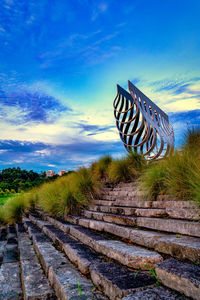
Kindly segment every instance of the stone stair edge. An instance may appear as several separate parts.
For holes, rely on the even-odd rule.
[[[146,266],[153,266],[158,262],[162,261],[162,256],[155,251],[142,248],[139,246],[130,245],[117,240],[111,240],[107,238],[101,238],[101,235],[95,234],[95,237],[90,236],[91,231],[87,229],[85,229],[84,232],[79,231],[81,227],[75,226],[71,226],[68,233],[77,239],[82,243],[90,247],[100,254],[105,255],[113,259],[126,266],[137,269],[146,269]],[[30,216],[30,220],[37,224],[36,225],[40,226],[43,231],[46,224],[36,220],[34,216]],[[87,230],[89,231],[89,237],[87,231]]]
[[[200,286],[196,287],[194,282],[193,281],[192,276],[188,277],[188,280],[186,285],[184,289],[183,287],[185,283],[184,279],[183,278],[183,282],[181,282],[183,274],[177,278],[179,279],[178,284],[175,285],[177,286],[171,285],[170,285],[168,281],[170,277],[174,277],[174,272],[168,272],[166,280],[166,273],[164,277],[160,272],[160,269],[162,269],[162,264],[166,263],[167,264],[170,259],[168,259],[156,265],[155,269],[157,270],[157,275],[159,280],[166,286],[178,292],[184,293],[186,296],[191,297],[194,299],[198,299],[199,300],[198,296],[197,296],[199,292]],[[96,268],[92,268],[91,270],[94,274],[93,275],[93,282],[96,282],[97,286],[99,281],[102,285],[102,279],[99,272],[97,275],[93,270]],[[187,263],[178,261],[178,263],[184,268],[184,265],[189,263]],[[126,295],[123,296],[127,296],[127,300],[130,299],[134,299],[135,298],[130,298]],[[154,291],[153,285],[150,290],[150,291]],[[174,262],[178,260],[176,260],[173,258]],[[169,291],[165,289],[166,293]],[[135,290],[133,295],[134,296],[135,294]],[[198,277],[199,275],[200,277],[200,272],[199,273]],[[175,300],[176,296],[176,295],[174,297]],[[176,298],[181,299],[181,295],[180,298]],[[110,299],[114,299],[116,298],[112,298]],[[200,270],[200,267],[198,267],[199,269]],[[196,267],[197,266],[193,265],[194,266]],[[162,278],[165,277],[165,279]],[[131,292],[127,293],[130,294],[130,293]],[[173,296],[173,291],[172,294]]]
[[[175,219],[186,220],[195,221],[199,221],[200,219],[200,209],[186,209],[176,208],[178,209],[170,208],[158,208],[148,207],[150,208],[142,207],[137,207],[125,206],[127,207],[119,206],[114,205],[116,206],[97,205],[91,204],[84,210],[86,211],[90,211],[102,213],[109,213],[125,215],[130,216],[134,216],[155,217],[163,217]]]
[[[175,257],[179,259],[188,260],[194,262],[200,262],[200,238],[196,237],[191,237],[186,235],[174,234],[170,234],[165,232],[161,232],[149,230],[145,230],[137,228],[127,227],[123,226],[102,221],[93,220],[80,217],[70,216],[65,220],[71,223],[77,225],[77,224],[86,228],[103,232],[107,232],[112,235],[117,236],[133,243],[147,248],[154,249],[160,253],[167,254]],[[65,232],[66,228],[65,225],[61,222],[49,216],[45,217],[56,226]]]
[[[96,292],[92,283],[79,272],[75,267],[64,255],[53,246],[51,241],[46,239],[43,233],[38,229],[36,230],[39,232],[36,232],[29,230],[32,222],[27,218],[23,218],[23,222],[28,230],[30,237],[32,238],[34,247],[42,264],[46,274],[57,295],[58,299],[68,300],[73,299],[89,299],[93,300],[97,299],[106,300],[107,298],[103,296],[100,292]],[[79,293],[81,288],[81,294]]]
[[[123,267],[114,263],[104,262],[106,263],[98,263],[93,265],[89,268],[91,276],[93,283],[101,289],[103,286],[103,290],[107,296],[111,299],[120,299],[130,293],[135,292],[136,289],[132,286],[132,288],[122,287],[120,289],[120,283],[118,279],[116,283],[115,284],[116,278],[115,273],[113,272],[113,276],[109,277],[109,275],[111,272],[108,274],[101,270],[101,266],[102,264],[110,270],[119,266],[120,270],[121,271],[126,270],[124,275],[123,275],[121,280],[125,283],[125,278],[127,282],[127,278],[124,277],[127,271],[134,279],[134,273],[132,273]],[[150,276],[150,277],[144,274],[145,277],[141,279],[141,284],[145,284],[143,282],[144,278],[148,277],[150,281],[151,285],[146,282],[148,288],[150,287],[154,287],[155,282],[153,277]],[[141,272],[141,277],[143,273],[144,272]],[[103,276],[99,275],[103,273]],[[113,280],[115,280],[114,282],[113,284]]]

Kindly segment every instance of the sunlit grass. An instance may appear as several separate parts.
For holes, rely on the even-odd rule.
[[[155,199],[158,194],[170,194],[182,200],[193,200],[200,206],[200,129],[188,131],[185,142],[181,150],[172,152],[167,158],[149,163],[147,163],[143,156],[133,152],[131,152],[121,159],[114,160],[108,155],[103,157],[98,161],[92,164],[90,168],[82,168],[75,172],[57,179],[53,182],[45,183],[39,187],[35,187],[29,191],[7,197],[1,197],[5,203],[0,206],[0,224],[11,223],[16,221],[20,221],[24,212],[33,210],[38,207],[53,216],[58,217],[62,217],[69,213],[78,213],[80,208],[87,205],[98,191],[101,181],[107,181],[115,184],[121,182],[130,182],[138,179],[143,189],[149,197]]]
[[[114,183],[125,182],[127,182],[135,180],[141,173],[141,172],[146,165],[146,161],[142,155],[138,154],[135,152],[129,152],[127,156],[121,159],[116,160],[112,161],[109,167],[108,174],[109,180]]]
[[[105,155],[98,160],[100,161],[95,162],[91,165],[90,169],[94,177],[98,180],[107,179],[108,175],[108,173],[109,167],[112,161],[112,157],[109,155]]]
[[[184,200],[192,200],[200,205],[200,146],[200,130],[198,129],[188,130],[186,137],[185,143],[181,150],[172,152],[168,157],[160,161],[152,162],[146,169],[140,180],[143,188],[146,192],[149,197],[155,197],[159,194],[169,194],[173,195],[179,199]]]

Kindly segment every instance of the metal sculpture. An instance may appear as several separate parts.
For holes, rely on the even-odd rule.
[[[142,154],[149,160],[163,157],[167,155],[174,146],[174,134],[172,126],[169,123],[168,115],[164,112],[135,86],[128,80],[129,93],[117,84],[117,95],[113,103],[114,109],[114,114],[116,121],[116,125],[118,129],[120,137],[127,151],[138,151]]]

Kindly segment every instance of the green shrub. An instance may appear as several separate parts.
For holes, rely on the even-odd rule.
[[[135,152],[129,152],[127,156],[121,159],[116,160],[111,162],[108,169],[108,178],[109,178],[111,182],[115,183],[122,182],[128,182],[136,179],[141,173],[141,172],[146,165],[146,161],[142,155],[138,154]]]
[[[118,160],[116,160],[111,163],[109,168],[108,175],[109,178],[111,182],[116,183],[123,182],[127,182],[132,180],[136,177],[137,173],[138,172],[131,168],[130,169],[128,162],[126,158]]]
[[[146,167],[147,163],[147,162],[143,155],[139,154],[138,153],[134,151],[130,151],[127,156],[127,161],[129,165],[129,167],[133,169],[138,172],[138,174]]]
[[[0,207],[0,226],[4,225],[5,221],[4,211],[3,207]]]
[[[192,200],[200,205],[200,145],[200,133],[199,129],[195,130],[187,131],[185,144],[183,145],[182,150],[171,152],[171,154],[164,160],[159,161],[150,163],[144,172],[140,179],[143,188],[150,197],[154,197],[159,194],[171,194],[180,199],[185,200]]]
[[[16,222],[20,222],[22,217],[23,213],[30,208],[30,203],[24,198],[24,194],[22,193],[10,198],[9,198],[2,208],[3,212],[2,211],[3,217],[5,222],[10,224]]]
[[[140,182],[143,190],[145,191],[148,198],[155,198],[159,194],[163,194],[166,192],[167,188],[166,182],[167,170],[165,166],[165,161],[160,161],[158,162],[154,162],[150,163],[140,178]]]
[[[195,127],[197,128],[192,128],[188,129],[185,135],[185,141],[183,147],[183,149],[196,151],[199,152],[200,146],[200,127]]]
[[[100,158],[101,159],[97,162],[95,162],[92,164],[90,169],[93,175],[98,179],[100,179],[107,178],[108,174],[108,170],[109,166],[110,165],[112,161],[112,157],[109,155],[105,155],[104,157]]]

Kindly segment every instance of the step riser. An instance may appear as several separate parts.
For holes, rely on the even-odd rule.
[[[197,237],[200,237],[200,223],[184,221],[164,219],[143,218],[139,217],[138,216],[137,221],[137,225],[140,227],[150,228],[151,229],[158,230],[186,235]]]
[[[95,250],[95,251],[115,260],[127,266],[131,267],[135,269],[147,269],[147,265],[152,267],[157,263],[161,262],[163,260],[161,256],[151,251],[146,250],[142,248],[125,244],[119,241],[97,240],[88,235],[84,232],[80,231],[78,227],[70,227],[70,234],[83,243],[89,246]],[[56,236],[52,235],[52,233],[44,226],[40,228],[56,243]],[[30,216],[31,219],[36,225],[37,223],[42,224],[39,222],[32,216]],[[70,252],[70,257],[73,258],[73,249],[71,254]],[[60,247],[63,248],[62,242],[60,242]]]
[[[181,259],[186,259],[191,261],[200,263],[200,239],[191,237],[184,236],[184,237],[173,235],[168,236],[167,234],[163,233],[146,231],[134,229],[128,227],[124,227],[114,224],[98,221],[86,219],[79,219],[78,221],[79,225],[88,228],[96,230],[102,232],[107,232],[126,239],[130,240],[134,243],[148,248],[152,248],[161,253],[168,254],[174,257]]]
[[[115,270],[120,268],[120,271],[122,268],[122,273],[124,272],[124,276],[123,273],[121,280],[124,281],[123,288],[118,288],[120,283],[117,276],[117,282],[115,283],[116,278],[115,277],[115,271],[111,277],[115,279],[110,280],[108,277],[110,277],[110,272],[108,274],[99,268],[103,264],[99,261],[92,262],[88,267],[91,278],[94,284],[98,287],[111,299],[120,299],[126,295],[133,293],[136,289],[133,284],[127,280],[131,275],[133,280],[135,273],[131,272],[118,264],[110,263],[102,263],[110,270],[114,267]],[[66,298],[66,294],[62,291],[62,287],[60,283],[59,273],[58,270],[56,275],[55,272],[55,267],[49,267],[48,272],[49,279],[60,298],[61,299],[70,299]],[[137,288],[139,290],[143,289],[143,284],[145,287],[149,287],[154,286],[155,279],[144,273],[140,271],[141,282]],[[77,230],[77,226],[71,226],[71,229]],[[48,256],[48,253],[43,252],[43,256],[46,255]],[[37,222],[41,226],[42,222],[38,222],[38,219]],[[34,216],[30,218],[34,221]],[[105,298],[97,298],[102,300]],[[127,281],[127,287],[125,283],[125,282]],[[43,225],[43,229],[46,227]],[[94,239],[91,239],[91,240],[94,242]],[[80,285],[82,289],[82,284],[80,284]],[[101,281],[98,280],[100,277]],[[92,297],[88,299],[93,299]],[[56,223],[59,225],[59,222]],[[48,231],[45,232],[48,233]],[[63,247],[64,250],[64,244]],[[70,247],[70,245],[67,246]],[[36,219],[35,222],[36,224]],[[52,233],[51,236],[52,238]],[[72,259],[73,261],[73,256]],[[112,275],[112,270],[111,273]],[[102,274],[103,271],[103,276]]]
[[[200,267],[187,263],[183,263],[174,259],[168,259],[162,263],[157,265],[155,269],[158,277],[161,282],[162,283],[166,286],[181,293],[183,293],[187,296],[192,298],[198,300],[200,299]]]
[[[173,208],[175,209],[169,208],[153,208],[145,209],[141,208],[123,207],[109,206],[103,205],[105,206],[97,205],[91,205],[87,208],[91,211],[98,212],[103,212],[122,215],[131,216],[155,217],[168,217],[176,219],[190,220],[194,220],[198,221],[200,218],[200,210],[198,209],[189,209]]]
[[[72,264],[60,253],[52,246],[50,242],[38,242],[37,238],[37,234],[32,234],[33,244],[39,257],[50,282],[54,289],[58,298],[65,300],[70,300],[72,296],[78,297],[79,293],[78,284],[80,285],[81,289],[83,295],[87,295],[89,298],[93,299],[94,296],[92,292],[94,288],[92,284],[81,275],[78,272]],[[41,227],[45,227],[45,223],[37,220],[37,224]],[[104,299],[103,295],[101,299]],[[34,218],[31,219],[34,220]]]
[[[200,237],[200,223],[198,222],[192,222],[180,220],[172,219],[149,218],[145,217],[141,217],[123,216],[111,214],[94,212],[90,211],[84,211],[84,213],[83,213],[86,218],[91,219],[102,221],[120,225],[135,226],[147,228],[155,230],[163,231],[180,234],[192,236],[196,237]]]

